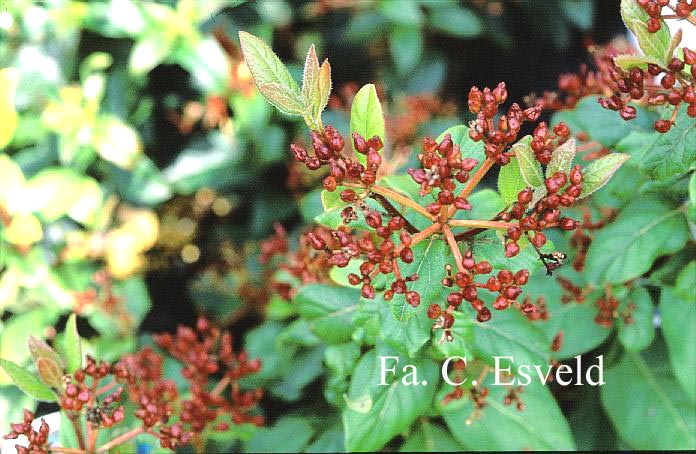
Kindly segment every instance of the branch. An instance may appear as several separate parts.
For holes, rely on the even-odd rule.
[[[411,240],[411,247],[413,247],[418,243],[432,235],[438,231],[442,228],[442,225],[438,222],[433,223],[433,224],[422,231],[412,236]]]
[[[495,162],[492,158],[486,158],[483,164],[475,173],[469,180],[464,188],[459,195],[459,197],[464,198],[468,197],[476,186],[485,175]],[[448,217],[451,217],[456,211],[456,207],[453,205],[449,208]]]
[[[405,223],[404,227],[409,234],[415,234],[420,231],[408,221],[391,203],[387,198],[380,194],[372,192],[369,197],[370,197],[378,201],[391,217],[401,217]]]
[[[399,203],[404,206],[412,209],[422,215],[431,220],[435,220],[435,217],[429,213],[421,206],[413,200],[390,189],[378,185],[374,185],[369,188],[371,192],[379,194],[392,200]]]

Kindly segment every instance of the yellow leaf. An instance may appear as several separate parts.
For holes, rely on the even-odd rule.
[[[18,121],[18,116],[14,106],[14,99],[19,79],[19,71],[14,68],[5,68],[0,70],[0,148],[4,148],[10,141],[15,131]]]
[[[20,213],[13,217],[11,222],[5,231],[5,237],[7,241],[18,246],[29,246],[32,244],[41,240],[43,236],[42,227],[38,219],[33,215]]]

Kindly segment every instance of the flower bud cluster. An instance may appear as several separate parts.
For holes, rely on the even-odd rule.
[[[647,29],[649,33],[655,33],[660,30],[662,26],[661,23],[663,8],[669,6],[669,0],[636,0],[636,2],[649,16],[647,23]],[[677,0],[676,7],[673,9],[676,16],[682,19],[687,18],[696,8],[696,1],[692,0]]]
[[[487,87],[481,90],[476,87],[471,88],[468,98],[469,111],[476,115],[476,120],[471,121],[469,125],[469,133],[471,140],[484,142],[484,150],[487,157],[494,160],[501,165],[505,165],[510,162],[510,157],[506,152],[509,146],[516,142],[522,124],[526,121],[536,121],[541,113],[541,104],[524,110],[516,103],[512,104],[505,115],[501,115],[496,122],[495,120],[499,107],[506,102],[508,94],[505,83],[501,82],[492,90]]]
[[[469,172],[480,163],[476,160],[471,158],[463,158],[459,145],[453,143],[451,135],[447,134],[439,144],[431,138],[423,139],[423,152],[418,155],[422,168],[418,169],[411,168],[407,171],[414,181],[420,185],[420,195],[424,196],[430,193],[435,189],[439,189],[437,196],[437,201],[425,207],[430,214],[437,215],[443,206],[453,205],[458,209],[471,210],[471,206],[466,199],[456,196],[455,192],[457,183],[465,183],[469,178]]]
[[[374,184],[377,177],[377,173],[382,161],[379,151],[384,147],[382,141],[377,135],[367,140],[354,131],[352,135],[355,151],[366,156],[366,165],[361,164],[358,160],[352,159],[343,153],[345,142],[341,134],[332,125],[327,125],[324,129],[323,134],[314,131],[310,132],[313,151],[313,155],[303,148],[295,144],[291,144],[291,150],[297,161],[306,165],[309,170],[315,171],[323,167],[328,170],[329,175],[324,178],[323,185],[326,190],[333,191],[345,180],[360,182],[367,186]]]
[[[542,230],[549,228],[558,227],[565,231],[575,230],[579,226],[579,222],[569,217],[562,217],[560,208],[573,206],[577,198],[581,195],[583,176],[578,164],[567,173],[557,172],[545,180],[545,186],[547,194],[532,206],[534,194],[530,188],[526,188],[519,192],[516,201],[508,212],[502,214],[501,218],[506,221],[516,220],[517,224],[508,228],[506,233],[505,256],[514,257],[521,251],[518,242],[524,233],[537,250],[546,244],[547,239]],[[547,270],[551,271],[557,267],[552,262],[547,265]]]
[[[48,443],[49,427],[42,417],[41,424],[38,431],[32,427],[32,422],[35,418],[34,414],[30,411],[24,408],[23,413],[23,421],[20,423],[11,423],[11,432],[3,437],[5,439],[16,439],[21,435],[27,436],[28,442],[28,447],[16,445],[16,450],[18,454],[49,454],[49,448]]]

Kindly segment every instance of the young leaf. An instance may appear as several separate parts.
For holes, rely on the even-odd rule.
[[[40,358],[46,358],[51,360],[57,364],[61,369],[61,371],[64,367],[63,362],[58,353],[43,340],[35,336],[30,335],[28,340],[28,344],[29,350],[34,360],[38,360]]]
[[[62,389],[63,383],[62,379],[63,375],[63,371],[56,362],[51,359],[44,357],[39,357],[35,363],[39,376],[45,384],[54,389]]]
[[[73,373],[78,369],[82,367],[82,357],[81,340],[77,330],[76,319],[76,315],[72,313],[67,322],[65,330],[63,350],[65,354],[65,365],[66,363],[68,373]]]
[[[527,185],[523,178],[516,158],[511,158],[510,163],[502,167],[500,170],[497,184],[500,195],[507,204],[511,204],[517,200],[517,196],[520,191],[524,189]]]
[[[329,98],[331,91],[332,86],[331,77],[331,67],[328,59],[325,59],[320,68],[319,74],[318,91],[319,95],[318,96],[319,102],[317,111],[317,115],[320,116],[322,112],[328,103]]]
[[[625,162],[630,158],[630,155],[622,153],[613,153],[596,160],[591,163],[583,169],[583,186],[580,198],[586,197],[593,193],[605,185],[621,166]]]
[[[647,23],[649,16],[638,4],[635,0],[621,0],[621,15],[624,22],[629,29],[636,35],[640,47],[647,56],[663,61],[670,45],[670,34],[669,29],[665,21],[660,19],[660,29],[655,33],[650,33],[647,28]]]
[[[674,55],[674,53],[681,42],[683,34],[681,27],[672,37],[670,41],[670,44],[664,56],[664,62],[669,62]]]
[[[641,69],[646,70],[649,64],[661,65],[663,63],[661,61],[655,58],[645,55],[638,55],[626,54],[614,57],[615,64],[622,69],[626,71],[630,71],[634,67],[638,67]]]
[[[351,109],[350,128],[351,132],[356,132],[362,136],[366,141],[374,136],[378,136],[385,142],[385,124],[381,105],[377,95],[375,86],[372,84],[367,84],[362,87],[354,97]],[[364,164],[366,159],[365,155],[359,153],[355,150],[357,158]]]
[[[36,399],[47,402],[54,402],[57,400],[55,395],[48,386],[37,379],[34,374],[28,371],[24,368],[10,361],[0,358],[0,366],[7,374],[15,385],[30,396]]]
[[[314,44],[312,44],[309,49],[306,56],[303,75],[303,82],[301,91],[304,104],[307,110],[315,114],[318,103],[316,100],[316,96],[318,93],[318,85],[320,68]]]
[[[268,101],[282,111],[292,115],[302,115],[304,112],[301,91],[285,66],[268,45],[260,39],[244,31],[239,31],[239,37],[242,51],[247,65],[257,87]]]
[[[527,185],[533,188],[544,187],[544,180],[541,165],[536,159],[533,151],[529,145],[531,137],[527,136],[522,139],[512,146],[512,151],[514,151],[519,169],[523,179]]]
[[[306,111],[305,107],[301,99],[289,88],[279,83],[268,83],[258,86],[259,90],[267,100],[271,104],[283,113],[290,115],[303,115]]]
[[[567,174],[569,173],[576,150],[576,143],[574,138],[571,138],[559,146],[553,151],[551,159],[546,169],[546,177],[549,178],[557,172],[561,172]]]

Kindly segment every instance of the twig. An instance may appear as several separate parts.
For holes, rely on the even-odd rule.
[[[210,394],[212,396],[219,396],[224,390],[230,382],[230,380],[228,376],[224,376],[215,386],[211,391]]]
[[[142,426],[140,426],[115,438],[99,447],[96,452],[99,453],[105,452],[116,446],[117,446],[139,435],[144,432]]]
[[[427,238],[438,231],[442,228],[442,225],[438,222],[433,223],[433,224],[422,231],[412,236],[411,240],[411,247],[415,246],[418,243]]]
[[[470,178],[466,185],[460,193],[458,197],[464,198],[468,197],[476,186],[485,175],[495,162],[492,158],[487,158],[481,166]],[[456,207],[453,205],[449,207],[448,217],[451,217],[456,211]]]
[[[379,194],[392,200],[404,206],[412,209],[422,215],[431,220],[435,220],[435,217],[429,213],[421,206],[417,203],[411,199],[392,190],[378,185],[374,185],[369,188],[374,193]]]
[[[69,414],[68,417],[74,429],[80,450],[86,451],[86,446],[84,436],[80,422],[79,418],[79,414]]]
[[[370,197],[376,200],[387,212],[391,217],[399,217],[403,219],[405,223],[404,227],[407,232],[411,234],[415,234],[420,231],[408,221],[389,201],[386,197],[380,194],[374,192],[370,194]]]
[[[453,235],[448,225],[443,225],[442,228],[449,246],[454,256],[456,265],[459,272],[466,273],[466,271],[463,265],[463,260],[461,252]]]
[[[514,226],[514,224],[509,222],[497,221],[475,220],[464,220],[450,219],[448,222],[450,226],[455,227],[470,227],[474,228],[495,229],[502,229],[504,230],[510,227]]]

